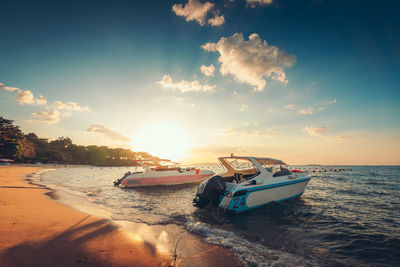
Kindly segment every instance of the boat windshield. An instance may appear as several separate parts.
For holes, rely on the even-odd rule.
[[[151,170],[168,170],[175,169],[179,168],[175,165],[179,164],[178,162],[174,162],[170,160],[166,159],[160,159],[154,158],[156,159],[145,159],[137,160],[137,163],[142,166],[142,167],[148,171]]]
[[[262,165],[263,168],[267,171],[273,173],[278,172],[280,171],[288,169],[286,165]]]
[[[277,159],[267,158],[255,158],[255,159],[259,164],[263,166],[266,165],[272,166],[273,165],[287,165],[282,161]]]
[[[239,171],[251,169],[256,169],[256,167],[249,159],[243,158],[225,158],[225,161],[234,169]]]

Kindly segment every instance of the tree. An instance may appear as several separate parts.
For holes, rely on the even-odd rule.
[[[5,158],[12,159],[18,156],[21,152],[22,146],[20,142],[24,136],[18,126],[14,126],[13,123],[15,121],[5,119],[2,117],[0,117],[0,157]]]
[[[36,155],[35,149],[34,145],[30,141],[25,138],[24,138],[20,140],[20,142],[21,148],[19,152],[18,158],[24,161],[27,159],[33,159]]]
[[[86,147],[84,146],[72,144],[72,145],[69,146],[67,150],[68,157],[70,160],[71,161],[67,163],[74,164],[88,164],[88,155]]]
[[[107,147],[103,146],[100,147],[96,146],[89,146],[87,147],[88,157],[88,163],[94,165],[99,165],[104,166],[106,162],[107,150],[106,152]]]
[[[59,137],[59,138],[55,140],[50,142],[49,144],[54,148],[61,150],[65,150],[70,146],[72,145],[72,140],[68,137]]]

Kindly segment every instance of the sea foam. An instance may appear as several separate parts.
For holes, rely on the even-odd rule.
[[[263,246],[246,240],[238,236],[232,232],[230,232],[212,227],[209,225],[196,221],[188,221],[185,225],[185,227],[188,231],[201,236],[208,242],[222,246],[231,250],[242,262],[245,266],[319,266],[315,261],[308,260],[301,256],[295,255],[287,252],[269,249]]]

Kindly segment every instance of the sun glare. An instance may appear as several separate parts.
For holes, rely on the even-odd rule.
[[[136,151],[145,151],[151,154],[162,158],[166,158],[177,161],[182,160],[186,155],[190,146],[190,141],[189,137],[183,128],[175,124],[168,122],[155,122],[141,128],[138,132],[133,138],[133,149]]]

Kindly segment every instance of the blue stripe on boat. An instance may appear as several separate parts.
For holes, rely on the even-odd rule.
[[[304,178],[304,179],[292,181],[280,183],[268,185],[266,186],[262,186],[248,189],[244,189],[247,190],[249,192],[253,192],[262,190],[266,190],[278,187],[281,187],[290,185],[307,181],[308,181],[312,178]],[[239,190],[235,192],[243,191],[244,190]]]
[[[231,212],[235,213],[239,213],[249,211],[254,209],[259,208],[268,204],[272,202],[282,202],[297,198],[298,197],[299,197],[305,192],[301,192],[301,193],[295,195],[287,198],[285,198],[278,200],[269,202],[255,206],[252,207],[248,207],[246,204],[246,207],[237,209],[233,209],[230,207],[227,209]]]

